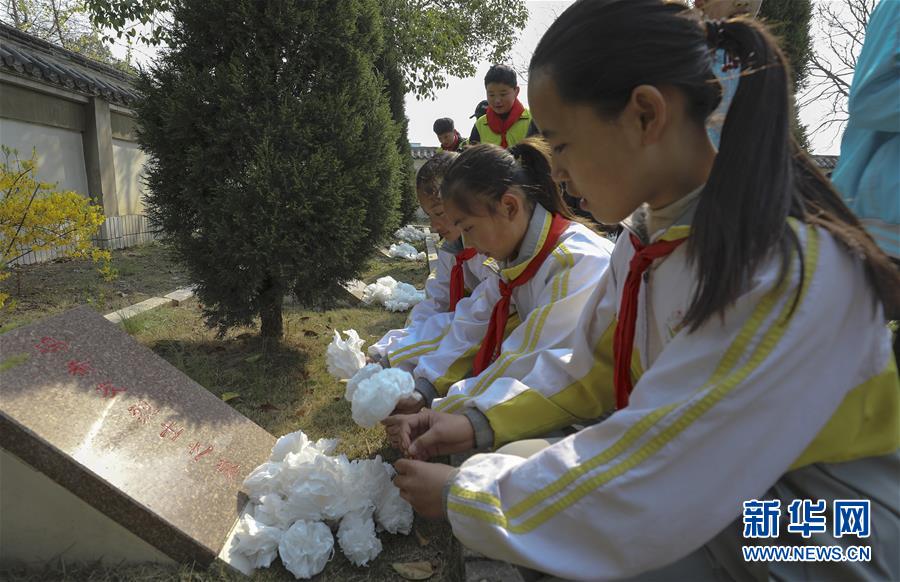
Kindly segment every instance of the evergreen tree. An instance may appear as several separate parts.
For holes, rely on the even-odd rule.
[[[379,69],[385,80],[392,118],[397,128],[397,137],[396,144],[400,160],[400,178],[398,182],[399,212],[402,225],[408,223],[413,217],[419,205],[415,190],[415,173],[408,135],[408,119],[405,112],[406,83],[398,64],[394,49],[387,48],[381,57]]]
[[[792,71],[792,78],[795,94],[800,93],[805,86],[812,49],[810,27],[812,16],[812,0],[764,0],[759,15],[780,38],[781,46],[789,60]],[[794,135],[805,149],[809,146],[805,127],[799,121],[798,112],[795,106],[795,114],[793,124]]]
[[[394,144],[398,137],[373,59],[382,52],[381,20],[376,0],[184,0],[175,6],[169,46],[157,64],[142,75],[139,85],[144,97],[138,107],[141,146],[151,157],[147,175],[149,215],[163,230],[189,268],[208,323],[223,332],[233,326],[249,324],[259,315],[263,337],[282,336],[282,304],[285,293],[294,292],[302,302],[317,298],[358,273],[377,244],[397,226],[399,158]]]

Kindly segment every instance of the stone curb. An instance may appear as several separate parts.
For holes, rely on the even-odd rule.
[[[162,297],[154,297],[104,315],[105,319],[113,323],[119,323],[144,312],[166,305],[176,306],[194,296],[194,290],[193,286],[181,288],[169,293]]]

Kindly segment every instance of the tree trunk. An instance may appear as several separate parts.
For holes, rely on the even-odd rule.
[[[280,281],[269,277],[264,288],[260,294],[260,300],[261,336],[265,338],[281,338],[283,335],[283,323],[282,312],[284,292],[283,286]]]

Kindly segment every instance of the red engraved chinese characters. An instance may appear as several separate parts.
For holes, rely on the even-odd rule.
[[[219,459],[216,468],[216,472],[221,474],[230,481],[233,481],[239,477],[240,465],[229,461],[226,459]]]
[[[127,391],[127,389],[122,387],[118,387],[114,386],[111,382],[105,382],[97,385],[95,391],[101,393],[103,398],[114,398],[118,393]]]
[[[67,362],[67,367],[69,375],[85,376],[91,373],[93,370],[89,362],[82,362],[75,360],[71,360]]]
[[[136,404],[129,406],[128,411],[134,418],[143,424],[147,424],[152,416],[156,414],[159,410],[154,410],[152,406],[148,402],[141,400]]]
[[[67,352],[69,348],[68,343],[48,336],[44,336],[39,343],[34,345],[35,348],[43,354],[62,352]]]
[[[177,440],[179,436],[184,432],[184,427],[176,430],[174,421],[170,421],[160,425],[164,427],[159,436],[162,438],[169,438],[173,441]],[[169,436],[171,432],[171,437]]]
[[[213,446],[211,445],[201,452],[202,446],[200,442],[196,442],[190,447],[189,454],[193,457],[193,461],[199,461],[201,457],[210,453],[213,451]]]

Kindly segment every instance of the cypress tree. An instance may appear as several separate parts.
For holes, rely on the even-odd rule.
[[[764,0],[758,16],[765,21],[779,37],[781,45],[791,65],[793,86],[796,94],[805,87],[812,47],[810,28],[812,16],[812,0]],[[795,110],[793,125],[794,135],[804,147],[808,147],[808,140],[805,127],[799,121],[798,111]]]
[[[373,250],[397,225],[399,157],[395,144],[399,137],[373,60],[383,49],[379,8],[375,0],[185,0],[176,4],[169,49],[139,80],[143,98],[137,108],[140,145],[151,157],[147,173],[149,217],[162,229],[194,279],[207,323],[223,333],[231,327],[250,324],[259,316],[263,337],[281,337],[284,294],[293,292],[302,302],[317,298],[360,271]]]

